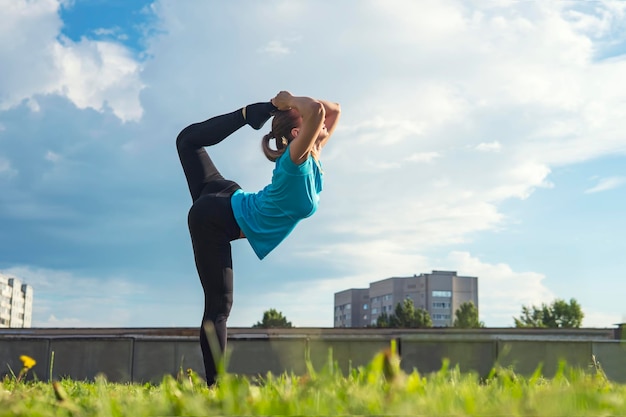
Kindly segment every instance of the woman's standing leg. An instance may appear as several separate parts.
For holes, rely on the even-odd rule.
[[[239,237],[240,230],[234,218],[230,201],[230,195],[207,194],[200,197],[193,205],[189,213],[188,220],[193,248],[196,267],[204,290],[205,302],[204,311],[200,331],[200,343],[203,355],[207,384],[211,385],[215,383],[217,372],[216,363],[220,361],[226,347],[227,337],[227,321],[233,301],[233,275],[231,249],[231,241]],[[215,337],[218,347],[209,343],[209,337]]]

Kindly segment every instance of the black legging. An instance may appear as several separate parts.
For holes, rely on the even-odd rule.
[[[205,298],[205,306],[200,332],[200,341],[208,385],[214,384],[217,376],[216,361],[220,360],[226,346],[227,334],[226,322],[230,312],[233,300],[233,277],[231,247],[230,242],[240,237],[240,229],[234,218],[230,198],[235,191],[240,188],[237,183],[223,178],[211,160],[204,147],[216,144],[246,124],[241,109],[231,113],[215,117],[200,123],[192,124],[181,131],[176,141],[179,156],[187,180],[193,203],[188,215],[188,222],[193,248],[196,267],[204,290]],[[214,328],[220,352],[212,352],[206,332],[212,324]]]

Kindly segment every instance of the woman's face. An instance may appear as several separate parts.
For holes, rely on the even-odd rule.
[[[318,142],[328,137],[329,135],[328,131],[325,124],[323,124],[322,128],[320,131],[316,140]]]

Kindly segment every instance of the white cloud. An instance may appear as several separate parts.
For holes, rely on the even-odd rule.
[[[613,313],[609,313],[601,311],[588,310],[584,308],[583,309],[584,316],[583,320],[582,327],[601,328],[613,328],[617,324],[626,322],[626,316],[618,314]]]
[[[105,107],[111,108],[114,114],[124,121],[139,119],[142,115],[143,110],[139,101],[139,94],[143,87],[139,77],[140,68],[138,63],[133,60],[128,51],[122,46],[109,42],[83,40],[79,44],[67,40],[62,44],[56,44],[54,49],[56,61],[59,71],[59,84],[54,87],[56,91],[66,96],[80,108],[92,108],[103,111]]]
[[[437,152],[417,152],[412,154],[405,158],[406,161],[413,162],[428,163],[433,162],[433,161],[442,156]]]
[[[46,160],[54,163],[60,161],[62,158],[62,156],[57,153],[54,152],[49,150],[49,151],[46,152],[45,158]]]
[[[445,261],[447,267],[458,271],[460,275],[477,276],[479,280],[479,311],[481,320],[485,321],[486,325],[493,327],[509,327],[514,325],[513,317],[519,317],[523,305],[538,305],[552,302],[555,298],[553,293],[545,286],[544,281],[546,277],[542,274],[534,272],[516,272],[508,265],[504,263],[491,264],[486,263],[466,252],[451,252]]]
[[[123,32],[122,28],[117,26],[110,28],[98,28],[93,31],[94,34],[100,37],[112,37],[118,40],[123,41],[128,40],[128,35]]]
[[[286,55],[290,53],[290,49],[282,42],[278,40],[271,41],[259,51],[261,52],[266,53],[273,55]]]
[[[0,156],[0,178],[4,177],[6,178],[10,178],[16,175],[17,175],[18,171],[13,168],[9,160]]]
[[[486,152],[499,152],[502,148],[501,144],[497,141],[492,141],[494,142],[484,143],[484,142],[477,145],[475,149],[479,151]]]
[[[59,2],[52,0],[1,0],[0,5],[3,11],[0,21],[0,59],[3,63],[3,74],[0,80],[0,109],[8,109],[27,100],[34,112],[39,108],[35,98],[39,95],[56,94],[69,98],[78,108],[91,108],[102,111],[109,107],[113,113],[124,121],[140,119],[143,111],[138,96],[144,86],[139,79],[140,66],[123,46],[110,42],[91,41],[85,38],[76,44],[60,35],[62,23],[59,17]]]
[[[622,186],[626,181],[626,177],[609,177],[607,178],[603,178],[599,179],[597,184],[594,186],[584,191],[588,194],[594,193],[611,190]]]

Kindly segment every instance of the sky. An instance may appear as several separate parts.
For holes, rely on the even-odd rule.
[[[300,223],[291,235],[261,262],[244,239],[233,242],[235,293],[229,326],[250,327],[270,308],[277,308],[297,327],[333,327],[333,293],[388,278],[445,270],[478,277],[480,318],[489,327],[512,327],[522,307],[576,298],[585,313],[583,327],[611,327],[626,320],[626,241],[626,82],[626,2],[616,1],[385,0],[228,2],[195,0],[0,0],[0,205],[0,273],[18,278],[34,287],[33,327],[159,327],[200,325],[203,306],[202,289],[195,270],[186,219],[191,202],[175,148],[177,132],[189,124],[273,97],[280,90],[341,103],[343,117],[321,156],[326,178],[318,212]],[[238,182],[247,191],[258,191],[270,181],[272,166],[261,153],[260,142],[263,131],[244,128],[208,151],[224,176]]]

